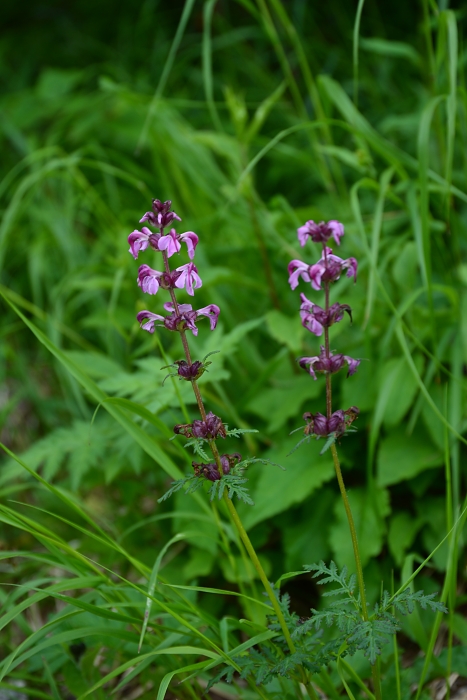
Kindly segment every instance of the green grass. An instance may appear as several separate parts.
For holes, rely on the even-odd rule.
[[[29,19],[8,8],[10,32],[2,41],[1,80],[10,82],[1,99],[0,251],[2,311],[0,381],[1,442],[7,449],[0,473],[1,633],[0,689],[24,679],[30,697],[124,697],[140,688],[142,698],[196,698],[224,660],[274,634],[266,628],[261,586],[221,503],[212,505],[203,490],[156,503],[173,481],[191,470],[191,458],[171,436],[173,425],[196,417],[196,404],[185,383],[165,378],[159,368],[182,357],[177,335],[141,332],[134,316],[148,304],[135,283],[137,264],[128,253],[127,237],[155,197],[170,200],[183,219],[180,229],[198,232],[197,265],[203,280],[194,308],[216,302],[221,308],[220,324],[212,335],[203,325],[191,348],[195,358],[220,349],[200,384],[207,406],[231,426],[259,431],[226,442],[225,450],[268,459],[287,468],[254,465],[249,474],[254,507],[240,505],[238,509],[270,581],[322,559],[353,568],[352,548],[329,453],[319,457],[321,443],[305,445],[288,457],[303,411],[324,411],[324,382],[311,382],[293,361],[299,355],[315,355],[320,342],[300,328],[297,296],[287,285],[287,262],[303,256],[295,232],[307,219],[343,221],[346,231],[339,254],[359,258],[358,284],[341,278],[330,300],[351,304],[354,322],[332,327],[331,347],[363,360],[356,377],[334,381],[334,407],[359,406],[358,432],[342,441],[339,452],[356,522],[370,604],[379,597],[381,586],[397,589],[452,531],[411,585],[428,593],[438,591],[451,612],[443,616],[426,611],[403,619],[403,633],[382,655],[383,697],[405,699],[418,683],[418,698],[428,698],[428,682],[455,672],[466,676],[467,633],[463,617],[464,519],[451,531],[465,505],[466,305],[467,138],[464,31],[466,14],[429,3],[378,10],[360,2],[358,19],[345,3],[319,10],[311,3],[266,0],[220,3],[186,2],[168,13],[157,2],[125,7],[76,8],[50,23],[40,14]],[[315,679],[329,697],[366,697],[360,681],[370,676],[367,661],[353,656]],[[308,574],[282,583],[300,616],[323,604]],[[263,688],[224,686],[236,698],[298,697],[293,682],[281,679]],[[141,653],[138,648],[147,600],[152,600]],[[414,647],[425,654],[404,670]],[[148,599],[148,584],[157,570],[157,584]],[[401,656],[400,678],[396,675],[396,654]],[[149,308],[161,311],[158,297]]]

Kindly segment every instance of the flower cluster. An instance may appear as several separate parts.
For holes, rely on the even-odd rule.
[[[353,277],[356,282],[357,270],[357,262],[355,258],[351,257],[346,260],[332,254],[332,249],[326,246],[324,246],[321,258],[314,265],[309,265],[299,260],[292,260],[289,264],[288,268],[289,276],[289,283],[293,291],[298,285],[300,276],[306,282],[311,282],[312,288],[318,291],[322,289],[323,282],[333,282],[339,279],[343,270],[347,269],[347,277]]]
[[[202,476],[211,481],[217,481],[221,479],[221,475],[218,466],[215,462],[207,463],[201,463],[191,462],[194,470],[195,476]],[[233,453],[229,455],[225,454],[220,456],[220,462],[222,469],[224,475],[228,474],[232,468],[241,461],[242,457],[240,453]]]
[[[317,336],[321,336],[325,327],[328,327],[343,319],[345,311],[352,321],[351,307],[345,304],[340,304],[336,303],[329,307],[327,311],[309,301],[305,295],[301,293],[301,297],[302,303],[300,309],[300,314],[302,321],[302,325]]]
[[[132,232],[127,239],[130,245],[129,251],[136,260],[140,252],[149,248],[161,252],[165,269],[161,271],[152,268],[146,264],[139,266],[137,282],[142,291],[153,296],[161,289],[169,291],[172,301],[164,304],[164,309],[170,313],[164,316],[145,310],[138,313],[137,319],[143,330],[153,333],[156,325],[164,327],[172,331],[183,332],[190,329],[195,336],[199,333],[196,324],[199,317],[209,317],[211,330],[215,329],[220,311],[218,306],[212,304],[195,311],[190,304],[178,304],[174,295],[174,289],[185,289],[190,296],[194,296],[194,291],[203,285],[193,260],[199,238],[192,230],[179,235],[173,227],[166,234],[163,230],[175,221],[181,221],[180,217],[171,210],[171,200],[163,202],[155,198],[152,203],[152,211],[146,212],[139,223],[147,222],[159,231],[154,233],[146,226]],[[169,258],[180,252],[182,243],[186,245],[190,261],[172,270],[169,264]]]
[[[342,435],[359,415],[359,410],[355,405],[345,411],[341,409],[332,413],[329,419],[325,416],[318,412],[314,414],[309,412],[303,413],[303,419],[307,424],[304,431],[306,435],[313,435],[317,437],[326,436],[334,432],[338,436]]]
[[[320,352],[319,356],[307,357],[303,357],[299,359],[299,364],[302,369],[306,369],[315,380],[316,378],[315,372],[319,372],[332,374],[338,372],[346,363],[348,366],[348,377],[355,373],[361,361],[336,353],[327,353],[324,346],[320,346]]]
[[[226,429],[220,417],[217,416],[211,412],[206,414],[206,420],[195,420],[190,424],[179,424],[174,426],[174,433],[183,435],[187,438],[200,438],[208,440],[212,440],[218,437],[226,438]]]
[[[324,334],[325,344],[321,345],[319,355],[299,358],[299,366],[307,371],[313,379],[317,379],[316,373],[323,373],[328,376],[339,371],[346,364],[348,368],[347,376],[354,375],[361,361],[339,353],[331,352],[329,345],[329,327],[343,319],[346,312],[352,322],[352,313],[349,305],[337,303],[329,304],[329,286],[338,280],[345,269],[347,277],[353,277],[356,282],[357,274],[357,260],[352,257],[345,260],[337,256],[327,244],[331,236],[339,246],[344,233],[344,227],[340,222],[334,220],[327,222],[308,221],[297,230],[298,239],[302,247],[307,243],[308,239],[315,243],[321,244],[322,250],[320,259],[315,263],[310,265],[297,259],[292,260],[288,265],[289,283],[293,291],[301,280],[311,284],[312,289],[318,291],[325,289],[325,308],[313,303],[302,292],[300,311],[302,326],[318,337]],[[324,436],[330,434],[341,435],[358,415],[358,410],[355,406],[345,411],[339,410],[332,413],[328,405],[328,415],[306,413],[303,418],[307,423],[305,430],[306,435]],[[330,393],[330,384],[326,388]]]

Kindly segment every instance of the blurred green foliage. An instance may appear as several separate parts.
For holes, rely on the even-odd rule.
[[[357,433],[341,441],[340,452],[360,538],[370,597],[378,596],[381,579],[435,548],[457,516],[466,490],[460,436],[466,428],[465,364],[467,359],[466,166],[465,12],[431,4],[364,5],[359,31],[354,35],[355,9],[347,3],[265,0],[119,3],[105,2],[3,4],[4,31],[0,44],[0,140],[0,248],[2,311],[0,382],[1,442],[86,512],[130,553],[130,558],[52,515],[74,521],[70,506],[42,487],[11,457],[4,459],[0,474],[3,507],[0,549],[30,551],[31,558],[4,559],[5,583],[40,586],[45,579],[56,580],[57,552],[47,559],[43,527],[100,564],[135,580],[131,558],[151,569],[159,551],[172,536],[187,528],[196,535],[179,541],[162,563],[165,582],[223,587],[226,581],[255,587],[254,574],[238,556],[236,570],[221,552],[206,499],[177,496],[158,506],[172,478],[189,471],[191,458],[172,437],[172,426],[197,413],[189,386],[165,378],[159,368],[181,357],[178,335],[157,331],[152,337],[140,330],[134,316],[145,307],[161,313],[160,295],[147,301],[136,286],[137,264],[128,253],[127,237],[155,197],[170,200],[183,221],[178,230],[195,230],[200,238],[196,262],[203,281],[194,308],[216,302],[221,308],[220,324],[212,335],[204,326],[190,342],[196,359],[220,349],[200,383],[207,406],[232,427],[255,428],[259,433],[226,442],[225,448],[279,462],[287,470],[255,465],[249,487],[256,505],[239,509],[271,579],[322,558],[351,566],[351,545],[329,455],[319,456],[321,442],[304,445],[290,456],[303,411],[324,411],[324,380],[313,382],[293,361],[299,355],[316,355],[320,341],[299,326],[299,290],[320,304],[320,295],[301,287],[292,293],[287,282],[287,263],[294,257],[315,261],[312,246],[300,250],[295,230],[308,219],[343,221],[346,231],[339,254],[360,260],[357,286],[344,277],[332,290],[332,300],[352,305],[353,326],[344,321],[330,331],[333,349],[363,360],[355,378],[336,377],[333,387],[334,408],[360,407]],[[86,646],[80,681],[72,653],[63,646],[45,653],[51,669],[76,696],[102,678],[96,659],[101,644],[109,648],[109,668],[122,662],[109,630]],[[6,655],[36,627],[22,615],[0,638]],[[317,605],[317,593],[308,576],[290,589],[297,606]],[[213,618],[235,611],[235,603],[205,596],[199,604]],[[431,622],[429,617],[404,633],[421,645]],[[433,576],[446,571],[448,550],[445,546],[431,560]],[[20,594],[4,587],[0,600],[11,608]],[[15,304],[38,330],[34,336],[7,302]],[[40,652],[24,666],[32,677],[42,665]],[[135,617],[142,619],[142,598],[128,588],[124,595],[135,596]],[[43,624],[52,610],[39,605],[37,614]],[[105,605],[96,591],[85,600]],[[9,497],[42,511],[7,503]],[[65,622],[56,631],[70,634]],[[73,575],[85,576],[80,563]]]

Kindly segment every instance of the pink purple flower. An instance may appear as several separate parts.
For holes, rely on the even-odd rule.
[[[195,336],[198,335],[198,329],[196,325],[198,318],[203,316],[209,318],[210,324],[210,329],[214,330],[217,324],[220,310],[218,306],[211,304],[196,311],[192,309],[191,304],[178,304],[178,312],[175,312],[174,306],[172,302],[167,302],[164,306],[165,310],[170,312],[168,316],[161,316],[148,311],[142,311],[137,314],[137,319],[143,329],[153,334],[156,325],[163,326],[169,330],[176,331],[191,330]],[[156,320],[162,322],[156,324]]]
[[[153,234],[147,227],[143,227],[141,231],[135,230],[129,235],[128,240],[130,247],[129,251],[133,256],[136,260],[140,251],[144,251],[148,247],[150,238]]]
[[[193,259],[195,254],[195,250],[198,243],[198,237],[195,233],[190,231],[182,234],[177,234],[174,228],[172,228],[167,235],[162,236],[158,241],[158,245],[157,249],[161,251],[165,250],[169,258],[175,253],[179,252],[181,248],[180,241],[186,244],[190,259]]]
[[[175,434],[181,434],[187,438],[202,438],[208,440],[216,439],[218,437],[222,437],[224,440],[227,436],[226,429],[221,418],[211,412],[206,414],[205,420],[196,419],[190,424],[176,424],[173,429]]]
[[[155,250],[160,251],[165,251],[169,258],[174,254],[179,252],[181,248],[180,242],[186,243],[190,259],[194,258],[196,247],[199,239],[195,233],[190,231],[178,235],[173,227],[166,236],[159,233],[152,233],[147,227],[143,227],[141,231],[135,230],[129,235],[128,240],[130,247],[129,251],[136,260],[139,252],[146,250],[149,245]]]
[[[164,273],[153,269],[146,265],[141,265],[139,268],[137,281],[143,292],[154,295],[159,289],[161,277],[163,277]]]
[[[342,319],[346,311],[352,320],[350,305],[334,303],[327,312],[319,306],[310,302],[302,292],[301,297],[302,303],[300,309],[300,314],[302,321],[302,325],[308,330],[317,336],[321,336],[325,327],[328,327]]]
[[[202,286],[202,281],[198,274],[197,267],[191,262],[177,268],[176,270],[179,274],[175,282],[175,287],[182,289],[184,286],[189,295],[194,296],[194,288],[198,288]]]
[[[317,242],[326,243],[331,236],[333,237],[337,245],[340,245],[340,241],[344,234],[344,229],[343,224],[335,220],[327,222],[314,223],[316,222],[309,220],[297,230],[299,242],[303,248],[308,238],[311,238],[313,242]]]
[[[332,248],[325,247],[322,253],[321,259],[313,265],[309,266],[305,263],[299,260],[292,260],[289,264],[288,268],[289,276],[289,283],[293,291],[297,287],[300,277],[306,282],[310,282],[313,288],[318,291],[322,288],[322,282],[333,282],[339,279],[342,270],[347,269],[347,277],[353,277],[356,282],[357,270],[357,262],[355,258],[351,257],[346,260],[332,254]]]
[[[320,355],[311,357],[303,357],[299,359],[299,364],[301,368],[307,370],[316,381],[316,376],[315,372],[331,373],[336,373],[347,363],[348,369],[347,377],[351,376],[356,372],[361,360],[352,358],[339,353],[336,354],[330,353],[328,357],[324,346],[320,346]]]
[[[156,321],[160,321],[164,322],[164,316],[158,315],[146,310],[138,313],[137,315],[137,319],[141,326],[141,328],[149,332],[150,333],[154,333],[155,325]],[[156,325],[162,325],[161,323]]]
[[[332,413],[329,419],[321,413],[315,413],[307,412],[302,415],[307,424],[304,431],[306,435],[314,435],[318,437],[327,436],[334,432],[337,436],[342,435],[358,416],[360,411],[357,407],[353,406],[345,411],[341,409]]]
[[[220,480],[221,476],[218,465],[214,462],[208,463],[201,463],[191,462],[196,476],[200,476],[203,475],[207,480],[214,481]],[[239,453],[234,453],[229,455],[225,454],[220,456],[220,462],[223,474],[228,474],[232,468],[243,458]]]

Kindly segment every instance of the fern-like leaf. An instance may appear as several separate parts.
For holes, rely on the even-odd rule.
[[[418,591],[414,592],[407,588],[399,594],[395,596],[391,599],[387,599],[386,605],[391,604],[403,615],[412,614],[416,604],[420,605],[424,610],[428,607],[433,611],[447,613],[448,611],[446,607],[443,603],[434,600],[436,593],[426,594],[422,591]]]
[[[185,492],[186,494],[192,493],[202,486],[204,479],[193,475],[188,475],[184,478],[179,480],[174,481],[169,489],[162,497],[158,499],[158,503],[165,501],[175,493],[179,491],[187,484],[189,484]]]

